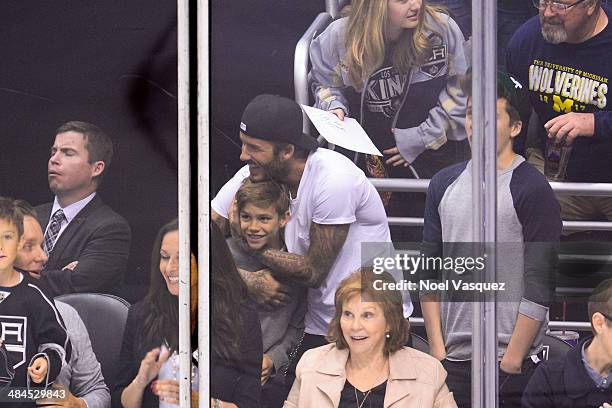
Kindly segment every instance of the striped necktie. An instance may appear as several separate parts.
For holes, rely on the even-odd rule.
[[[44,240],[44,246],[43,248],[47,256],[53,249],[61,228],[63,222],[66,218],[62,209],[58,209],[53,215],[51,219],[48,227],[45,233]]]

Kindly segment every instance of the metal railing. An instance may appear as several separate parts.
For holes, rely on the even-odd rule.
[[[552,189],[558,194],[565,194],[583,196],[607,196],[612,197],[612,183],[589,183],[557,182],[550,182]],[[430,180],[426,179],[381,179],[369,178],[371,182],[378,191],[405,192],[419,192],[426,193]],[[598,221],[563,221],[563,230],[568,231],[580,231],[584,230],[601,231],[612,231],[612,222]],[[415,217],[388,217],[389,223],[391,225],[411,227],[423,227],[423,218]]]
[[[330,24],[333,20],[332,16],[326,12],[321,12],[315,19],[299,40],[295,48],[294,61],[294,79],[295,101],[301,105],[310,105],[310,99],[308,83],[309,57],[309,50],[312,40]],[[310,135],[310,129],[309,122],[304,112],[303,124],[303,131]]]
[[[549,329],[554,330],[571,330],[590,331],[591,327],[589,322],[565,321],[550,321],[548,324]],[[409,321],[411,325],[416,327],[420,327],[424,326],[424,319],[421,317],[410,317]]]
[[[338,18],[340,12],[344,7],[350,3],[350,0],[326,0],[326,12],[330,14],[334,19]]]

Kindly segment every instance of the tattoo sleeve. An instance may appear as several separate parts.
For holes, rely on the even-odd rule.
[[[297,283],[310,287],[319,287],[326,277],[345,241],[351,224],[326,225],[313,223],[310,228],[310,247],[306,256],[275,250],[269,249],[260,254],[259,259],[272,270],[273,274],[283,278],[289,279]]]
[[[262,290],[264,286],[264,284],[261,277],[240,268],[237,269],[239,273],[246,285],[249,291],[250,292],[254,292]]]

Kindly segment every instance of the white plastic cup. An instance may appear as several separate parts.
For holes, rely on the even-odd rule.
[[[549,333],[550,335],[560,339],[573,348],[577,346],[579,339],[580,336],[578,332],[574,331],[569,331],[565,330],[567,331],[552,331]]]

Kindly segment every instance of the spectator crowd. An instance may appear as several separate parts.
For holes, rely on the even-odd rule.
[[[192,404],[198,401],[197,281],[210,279],[210,363],[211,407],[471,407],[473,294],[441,288],[444,282],[481,283],[480,273],[443,267],[377,271],[371,267],[374,256],[391,256],[400,241],[419,242],[418,258],[458,258],[473,254],[472,168],[470,153],[473,131],[471,83],[482,80],[471,68],[470,2],[415,0],[353,0],[343,14],[311,42],[309,80],[315,107],[330,112],[333,120],[357,119],[384,156],[329,150],[303,131],[303,111],[291,98],[263,93],[249,102],[236,126],[241,145],[240,158],[245,164],[211,200],[210,265],[198,265],[195,253],[179,254],[178,220],[163,220],[152,250],[150,282],[146,296],[128,308],[115,371],[110,377],[99,344],[87,325],[88,317],[70,304],[70,295],[90,293],[120,295],[130,249],[131,229],[127,221],[102,201],[97,191],[112,164],[112,140],[96,125],[78,121],[63,123],[55,132],[46,173],[54,201],[34,207],[25,201],[0,196],[0,394],[0,407],[47,405],[69,407],[170,407],[179,405],[179,256],[191,258]],[[587,308],[592,335],[552,357],[546,342],[557,283],[560,241],[568,239],[562,221],[612,220],[612,198],[555,194],[548,181],[612,184],[612,111],[607,104],[608,79],[612,74],[605,58],[612,54],[612,32],[608,20],[612,9],[600,0],[498,1],[499,30],[496,118],[497,134],[483,135],[497,142],[497,279],[506,287],[497,304],[500,407],[612,407],[612,278],[605,279],[590,293]],[[413,193],[378,192],[368,178],[430,178],[425,200]],[[389,225],[388,218],[412,213],[423,217],[424,227],[417,235]],[[407,318],[421,311],[428,349],[421,348]],[[393,290],[394,284],[407,279],[427,283],[427,290]],[[39,397],[10,400],[16,386]]]

